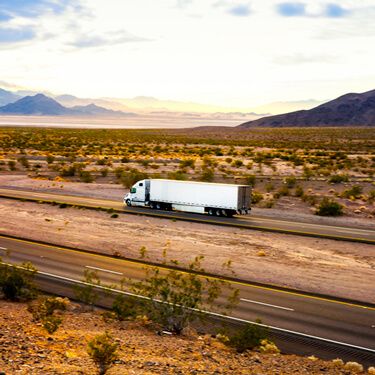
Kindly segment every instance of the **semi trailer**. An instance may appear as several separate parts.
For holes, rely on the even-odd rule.
[[[172,210],[195,213],[206,214],[214,216],[225,216],[230,217],[236,214],[246,214],[250,211],[251,195],[251,187],[246,185],[198,182],[161,179],[144,179],[134,184],[129,193],[124,196],[124,204],[128,206],[136,206],[149,207],[153,209],[164,210]]]

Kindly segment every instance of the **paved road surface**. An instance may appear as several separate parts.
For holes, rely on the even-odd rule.
[[[264,217],[255,216],[251,214],[244,216],[237,216],[233,218],[215,217],[211,217],[204,215],[186,213],[180,212],[158,211],[147,208],[135,207],[124,207],[123,203],[119,201],[95,198],[81,197],[69,195],[58,194],[11,189],[4,189],[0,188],[0,196],[5,196],[21,198],[47,200],[94,207],[112,208],[127,213],[137,213],[145,215],[173,219],[232,226],[250,229],[256,229],[272,231],[281,231],[286,233],[319,236],[328,238],[368,242],[375,245],[375,230],[370,230],[340,226],[332,226],[289,221],[276,218],[272,219]]]
[[[234,286],[240,290],[240,303],[231,314],[235,317],[252,321],[260,317],[265,324],[366,348],[374,350],[375,359],[375,309],[353,304],[320,298],[243,283],[233,283]],[[139,263],[50,246],[21,240],[5,238],[0,236],[0,256],[5,262],[20,263],[24,261],[30,261],[41,271],[81,281],[84,269],[97,270],[103,284],[118,284],[123,277],[139,280],[144,277],[143,265]],[[9,250],[11,255],[6,255]]]

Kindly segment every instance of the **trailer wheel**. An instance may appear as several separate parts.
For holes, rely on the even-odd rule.
[[[155,203],[154,202],[150,202],[150,207],[151,209],[155,209]]]
[[[211,216],[215,215],[214,214],[213,210],[211,209],[208,210],[208,215]]]
[[[221,210],[219,209],[218,208],[215,212],[216,216],[221,216]]]
[[[131,206],[131,202],[130,199],[128,199],[126,200],[126,204],[129,208]]]
[[[156,203],[156,209],[160,210],[162,207],[160,203]]]

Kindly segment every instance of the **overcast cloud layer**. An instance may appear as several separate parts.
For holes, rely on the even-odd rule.
[[[143,95],[178,100],[206,103],[246,109],[266,102],[310,99],[324,100],[351,91],[361,92],[375,88],[375,21],[375,4],[373,0],[307,0],[303,1],[255,0],[163,0],[159,1],[143,0],[62,0],[0,0],[0,54],[1,80],[20,86],[87,97],[130,97]]]

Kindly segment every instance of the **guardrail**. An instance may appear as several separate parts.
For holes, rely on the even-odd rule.
[[[202,311],[206,317],[204,325],[197,323],[197,328],[213,334],[217,332],[219,328],[224,327],[229,331],[235,331],[240,329],[247,324],[254,324],[268,329],[270,334],[270,338],[276,343],[283,353],[303,355],[314,355],[320,358],[329,360],[337,358],[341,358],[345,361],[356,361],[366,366],[371,366],[375,365],[375,349],[363,347],[315,336],[263,324],[217,313],[208,311]],[[63,295],[72,299],[75,298],[73,287],[76,285],[88,285],[92,286],[97,290],[99,297],[95,305],[106,309],[111,308],[113,299],[115,294],[122,294],[139,298],[147,298],[145,297],[103,286],[94,285],[81,281],[72,279],[65,277],[44,272],[38,271],[36,275],[36,281],[40,289],[48,293]]]

